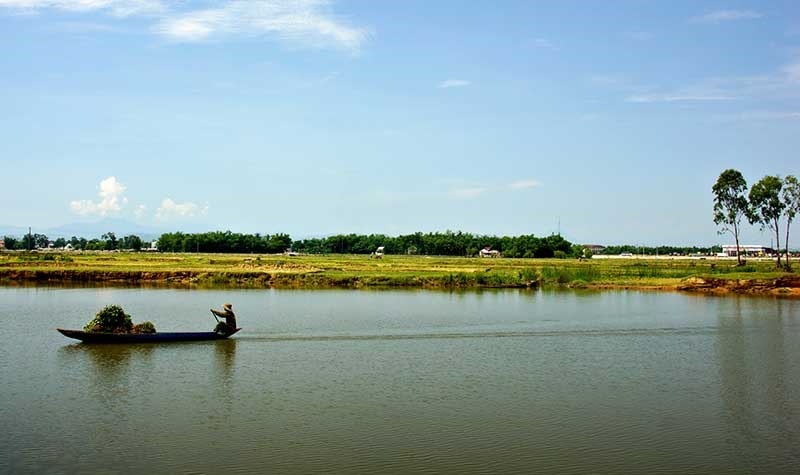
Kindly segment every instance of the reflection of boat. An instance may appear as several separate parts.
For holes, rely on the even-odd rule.
[[[219,340],[225,339],[239,331],[242,328],[236,328],[233,332],[222,334],[214,332],[173,332],[141,333],[137,334],[131,333],[107,333],[89,332],[78,330],[72,330],[57,328],[59,332],[68,337],[80,340],[86,343],[143,343],[176,342]]]

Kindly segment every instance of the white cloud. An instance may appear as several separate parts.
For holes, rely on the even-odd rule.
[[[369,36],[369,31],[364,28],[350,26],[346,22],[330,13],[327,8],[330,2],[326,0],[233,0],[224,3],[221,7],[192,11],[164,18],[156,27],[156,32],[178,41],[197,41],[220,35],[241,35],[252,36],[273,35],[282,40],[299,45],[317,47],[333,46],[354,52],[358,51]]]
[[[192,42],[211,38],[235,36],[271,36],[296,46],[313,47],[334,47],[357,53],[370,36],[369,29],[349,25],[345,20],[330,11],[331,0],[225,0],[214,2],[215,7],[208,9],[209,2],[205,0],[184,0],[179,2],[162,0],[0,0],[0,6],[17,11],[34,13],[49,9],[76,12],[100,12],[119,17],[136,16],[146,16],[158,18],[152,29],[156,33],[177,41]]]
[[[157,29],[162,34],[178,40],[187,41],[196,41],[204,39],[223,28],[221,24],[225,21],[225,16],[222,10],[213,11],[208,9],[207,11],[195,12],[178,17],[165,20],[161,22]]]
[[[447,79],[441,83],[436,87],[441,88],[446,88],[465,87],[471,84],[470,82],[465,80],[459,79]]]
[[[750,10],[717,10],[706,14],[694,17],[690,19],[690,23],[718,23],[731,21],[748,20],[763,18],[764,14]]]
[[[533,188],[539,186],[540,183],[534,180],[521,180],[513,182],[508,185],[509,188],[515,190],[528,189]]]
[[[72,211],[80,215],[91,215],[96,214],[102,216],[112,213],[117,213],[122,209],[122,205],[127,204],[127,198],[123,197],[126,187],[117,181],[116,177],[112,176],[105,179],[100,182],[98,195],[100,199],[97,203],[91,200],[75,200],[70,202],[70,207]]]
[[[174,218],[183,218],[206,214],[208,206],[201,207],[196,204],[191,202],[177,203],[170,198],[163,199],[160,207],[156,211],[155,217],[160,220],[168,220]]]

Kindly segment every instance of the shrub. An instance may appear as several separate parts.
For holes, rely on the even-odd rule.
[[[133,326],[130,315],[126,314],[120,306],[116,305],[108,305],[98,312],[93,320],[90,321],[84,328],[85,331],[93,332],[114,333],[129,333]]]
[[[535,268],[523,268],[518,273],[519,279],[523,282],[537,281],[541,278],[538,272]]]
[[[137,324],[133,325],[132,329],[132,333],[141,333],[145,334],[156,333],[156,329],[152,322],[147,321]]]

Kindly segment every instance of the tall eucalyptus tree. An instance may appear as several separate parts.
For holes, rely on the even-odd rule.
[[[751,224],[759,223],[762,229],[767,228],[775,232],[777,255],[777,266],[781,267],[781,255],[779,222],[784,212],[786,206],[781,197],[781,192],[783,185],[783,180],[777,176],[765,176],[751,187],[749,195],[750,208],[748,214],[748,218]]]
[[[733,235],[736,245],[737,263],[742,265],[739,240],[741,218],[747,216],[748,202],[745,193],[748,185],[740,171],[732,169],[727,169],[721,173],[712,189],[714,196],[714,223],[723,227],[717,232],[720,234],[729,233]]]

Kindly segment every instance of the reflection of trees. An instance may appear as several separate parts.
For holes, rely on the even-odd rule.
[[[105,411],[125,410],[123,402],[128,394],[131,381],[131,359],[150,359],[153,349],[151,345],[95,345],[77,344],[61,348],[60,354],[63,358],[77,359],[87,371],[86,386],[87,392],[97,399]]]
[[[730,427],[736,430],[738,437],[732,438],[738,442],[742,437],[750,439],[753,435],[751,398],[750,393],[751,375],[747,365],[747,349],[744,324],[742,318],[742,301],[740,297],[733,297],[721,301],[720,310],[728,310],[727,304],[731,304],[730,314],[726,311],[721,312],[718,316],[719,321],[718,342],[717,348],[718,354],[722,399],[725,406],[725,418],[728,422]]]
[[[795,303],[781,300],[767,301],[749,299],[745,297],[725,298],[720,307],[718,341],[717,346],[722,399],[724,406],[724,418],[728,425],[728,438],[743,461],[754,463],[765,460],[765,443],[769,447],[770,455],[781,457],[789,456],[797,445],[798,428],[791,425],[796,416],[792,411],[791,385],[796,384],[789,373],[791,366],[786,362],[785,327],[786,319],[792,319],[792,312],[797,308]]]
[[[766,319],[767,329],[763,354],[766,354],[766,367],[764,373],[767,380],[764,386],[767,392],[766,401],[771,422],[783,436],[781,440],[786,449],[791,449],[798,437],[797,429],[789,426],[790,421],[796,421],[789,406],[791,400],[787,393],[787,379],[791,377],[787,371],[785,340],[785,322],[791,319],[790,304],[782,300],[775,300],[776,310],[774,317]]]

